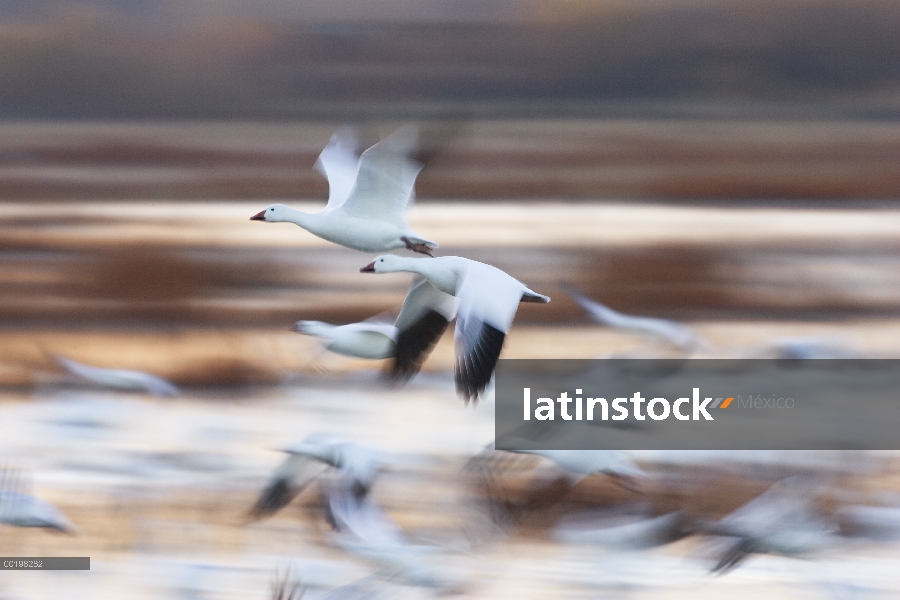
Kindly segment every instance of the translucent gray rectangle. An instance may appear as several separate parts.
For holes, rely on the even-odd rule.
[[[689,359],[516,360],[500,360],[496,372],[496,445],[497,449],[635,449],[760,450],[900,450],[900,360],[723,360]]]
[[[0,557],[0,570],[90,570],[90,557]]]

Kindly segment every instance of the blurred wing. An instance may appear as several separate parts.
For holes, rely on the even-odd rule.
[[[495,269],[485,269],[476,266],[468,270],[457,290],[459,305],[455,333],[456,362],[455,375],[457,391],[467,404],[469,400],[475,401],[489,383],[501,351],[506,333],[511,325],[523,292],[523,287],[518,281]]]
[[[351,479],[344,478],[328,487],[326,500],[328,513],[333,526],[339,531],[351,533],[364,542],[376,546],[395,546],[407,544],[407,540],[400,529],[372,499],[369,494],[358,495]]]
[[[636,520],[628,523],[599,528],[587,526],[583,523],[561,524],[553,530],[554,539],[568,543],[590,544],[620,550],[634,550],[645,549],[669,543],[685,537],[688,533],[684,517],[677,511],[656,517]]]
[[[323,471],[327,467],[320,462],[305,455],[290,454],[275,471],[272,477],[249,512],[249,516],[254,519],[264,518],[273,514],[285,506]]]
[[[382,466],[381,453],[372,448],[349,442],[336,444],[336,454],[339,458],[339,464],[335,465],[345,474],[352,484],[354,493],[362,495],[367,494],[375,478],[380,471]]]
[[[405,212],[412,198],[415,180],[422,166],[408,157],[417,144],[417,130],[412,127],[404,127],[368,149],[361,155],[355,183],[344,205],[346,212],[352,216],[364,219],[374,219],[398,223],[405,223]]]
[[[407,380],[418,372],[427,356],[441,337],[456,313],[457,301],[455,297],[440,291],[423,278],[418,277],[412,282],[396,322],[398,333],[395,359],[391,367],[390,375],[396,379]]]
[[[0,523],[20,527],[28,527],[49,528],[68,533],[74,532],[75,527],[57,507],[41,499],[16,492],[4,490],[0,492]]]
[[[154,395],[160,397],[171,397],[179,395],[180,391],[178,387],[164,379],[150,374],[138,372],[131,372],[142,388]]]
[[[793,529],[809,526],[815,519],[812,505],[814,489],[804,477],[794,477],[778,482],[761,495],[720,519],[715,525],[716,530],[726,535],[742,535],[750,537],[762,537],[783,531],[786,527]]]
[[[333,134],[328,144],[320,154],[313,167],[329,181],[329,196],[327,208],[336,208],[344,203],[349,196],[356,178],[360,160],[357,151],[358,141],[354,131],[349,127],[343,127]]]

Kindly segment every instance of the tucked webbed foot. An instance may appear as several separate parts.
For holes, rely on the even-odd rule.
[[[406,244],[406,248],[414,252],[428,255],[429,257],[433,257],[432,248],[428,245],[424,243],[415,243],[411,242],[408,238],[402,236],[401,240]]]

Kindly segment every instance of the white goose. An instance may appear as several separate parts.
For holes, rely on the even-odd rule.
[[[298,321],[293,328],[297,332],[322,338],[326,350],[347,356],[372,359],[395,358],[391,371],[395,377],[407,379],[417,372],[428,353],[441,336],[456,313],[456,298],[436,289],[423,278],[415,278],[411,284],[398,317],[393,325],[375,321],[367,321],[338,326],[318,321]]]
[[[418,259],[384,254],[359,271],[377,273],[410,272],[419,274],[438,290],[456,297],[458,301],[455,332],[456,358],[455,376],[457,390],[467,404],[469,400],[476,401],[491,379],[506,335],[511,325],[520,302],[550,302],[550,297],[536,293],[508,274],[490,265],[460,257],[441,257],[429,259]],[[402,338],[398,343],[398,354],[406,352]]]
[[[176,396],[181,392],[176,386],[161,378],[147,373],[131,370],[102,368],[84,364],[55,354],[53,357],[59,365],[71,374],[93,384],[108,388],[126,390],[144,391],[156,396]]]
[[[585,296],[570,286],[565,286],[566,293],[582,307],[590,316],[593,320],[609,327],[628,331],[648,334],[661,338],[683,351],[692,351],[700,347],[708,346],[708,343],[691,328],[678,322],[657,318],[628,315],[614,310]]]
[[[251,220],[294,223],[321,238],[354,249],[366,252],[379,252],[402,248],[429,255],[439,244],[422,237],[409,229],[405,212],[414,199],[413,190],[416,177],[422,166],[407,157],[417,144],[417,130],[412,127],[405,127],[366,150],[356,161],[355,143],[345,131],[337,132],[319,157],[316,168],[328,178],[330,190],[328,204],[322,212],[310,214],[279,204],[273,204],[253,216]]]

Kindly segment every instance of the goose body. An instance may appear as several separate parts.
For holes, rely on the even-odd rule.
[[[391,371],[396,378],[407,379],[416,373],[429,352],[440,338],[457,311],[455,298],[436,289],[422,277],[413,280],[396,321],[393,325],[379,322],[367,321],[338,326],[316,321],[298,321],[293,328],[297,332],[322,338],[325,342],[325,350],[352,357],[374,359],[395,358]],[[398,344],[402,351],[398,354]]]
[[[104,387],[123,390],[131,390],[148,392],[156,396],[176,396],[181,392],[177,387],[162,378],[143,372],[130,370],[102,368],[84,364],[61,356],[53,356],[57,363],[70,373],[88,382]]]
[[[421,165],[411,160],[408,156],[418,142],[415,128],[402,128],[356,157],[355,142],[345,130],[337,132],[320,156],[316,168],[328,178],[330,190],[328,204],[322,212],[310,214],[279,204],[273,204],[253,216],[251,220],[294,223],[320,238],[360,251],[373,253],[403,248],[430,255],[437,244],[420,236],[408,228],[406,210],[413,200],[413,187]]]
[[[396,344],[397,330],[394,325],[362,322],[343,325],[333,325],[318,321],[298,321],[294,326],[294,331],[307,335],[315,336],[324,340],[324,348],[331,352],[352,357],[372,359],[384,359],[394,356]]]
[[[550,298],[532,291],[522,283],[496,267],[461,257],[443,257],[424,259],[384,255],[362,268],[361,272],[383,273],[396,272],[410,272],[418,274],[437,290],[456,297],[457,304],[455,336],[456,356],[455,374],[457,390],[466,402],[477,399],[491,379],[506,334],[510,328],[520,302],[549,302]],[[397,353],[402,353],[406,344],[400,338]]]

